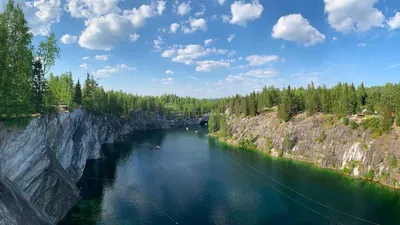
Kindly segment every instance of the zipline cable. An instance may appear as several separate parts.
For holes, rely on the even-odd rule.
[[[275,187],[265,181],[252,173],[248,170],[236,162],[235,160],[231,159],[237,166],[241,168],[255,178],[256,178],[263,183],[268,186],[285,196],[291,200],[295,202],[309,210],[322,217],[331,222],[336,223],[334,224],[344,225],[343,223],[336,221],[321,213],[313,209],[297,200],[285,193],[281,191]]]
[[[380,224],[352,215],[341,211],[324,204],[317,201],[295,190],[282,183],[275,179],[263,173],[263,172],[252,166],[243,160],[242,160],[234,155],[235,154],[231,154],[234,158],[242,162],[262,175],[275,182],[281,185],[291,191],[321,206],[346,216],[351,217],[358,220],[362,221],[366,223],[377,225],[381,225]]]

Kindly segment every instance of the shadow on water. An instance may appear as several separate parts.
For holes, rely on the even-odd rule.
[[[104,144],[101,149],[101,155],[100,159],[92,160],[88,160],[82,177],[77,184],[80,191],[80,195],[82,199],[66,216],[60,225],[95,225],[101,217],[103,193],[105,188],[113,186],[115,180],[117,167],[119,163],[125,163],[131,156],[135,148],[139,146],[146,147],[150,150],[154,150],[156,145],[161,145],[164,140],[166,135],[166,131],[149,131],[145,132],[135,132],[123,138],[121,142],[113,144]],[[124,224],[123,221],[119,221],[119,224]]]

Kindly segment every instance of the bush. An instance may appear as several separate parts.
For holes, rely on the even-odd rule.
[[[382,135],[382,132],[380,128],[380,119],[378,117],[374,117],[363,121],[361,124],[364,130],[371,129],[372,133],[373,133],[372,135],[374,138]]]
[[[332,124],[333,126],[334,121],[332,116],[330,114],[327,119],[331,126]]]
[[[374,175],[374,170],[373,169],[369,169],[368,173],[365,175],[365,178],[368,179],[373,179]]]
[[[396,168],[397,166],[397,162],[398,164],[396,156],[392,156],[391,165],[392,168]]]
[[[270,153],[270,152],[272,148],[272,141],[270,137],[266,137],[265,139],[266,143],[265,148],[266,148],[266,152],[269,153]]]
[[[295,142],[294,141],[290,139],[289,133],[286,133],[286,134],[283,141],[283,146],[285,150],[290,150],[295,146]]]
[[[326,135],[324,131],[322,131],[322,132],[318,138],[316,140],[317,143],[320,143],[324,141],[326,137]]]
[[[346,117],[343,119],[343,123],[347,126],[348,126],[350,122],[349,120],[350,119]]]
[[[359,125],[353,120],[351,120],[349,124],[350,126],[350,128],[355,129],[357,129]]]

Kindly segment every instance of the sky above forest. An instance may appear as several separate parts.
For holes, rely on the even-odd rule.
[[[166,93],[203,98],[227,96],[237,93],[242,94],[260,90],[264,85],[273,85],[277,87],[292,86],[304,86],[313,80],[314,84],[331,86],[339,82],[352,82],[356,84],[363,82],[368,86],[385,84],[387,82],[400,82],[400,11],[400,1],[396,0],[203,0],[190,1],[174,0],[161,1],[139,0],[36,0],[30,1],[14,0],[22,6],[36,44],[53,31],[61,49],[61,57],[52,69],[53,74],[60,74],[71,70],[74,80],[84,80],[87,73],[94,75],[100,84],[107,90],[113,89],[144,95],[158,95]],[[0,0],[0,13],[3,9],[8,0]]]

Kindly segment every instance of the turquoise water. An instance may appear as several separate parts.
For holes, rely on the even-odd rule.
[[[360,225],[367,224],[400,224],[400,199],[398,193],[376,184],[360,180],[354,180],[331,171],[316,168],[307,164],[284,160],[273,159],[255,151],[244,150],[226,146],[207,136],[206,129],[200,129],[198,135],[192,130],[178,130],[142,132],[127,137],[124,143],[104,146],[102,159],[89,161],[79,185],[83,199],[67,216],[61,224],[105,224],[262,224],[299,224],[303,225],[332,224]],[[162,146],[160,151],[154,150],[156,145]]]

